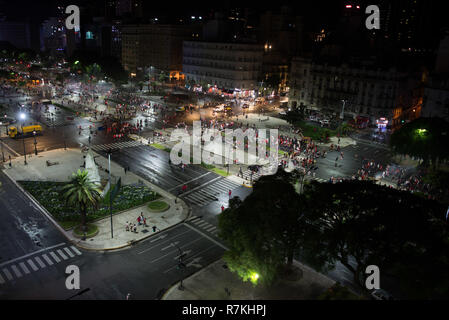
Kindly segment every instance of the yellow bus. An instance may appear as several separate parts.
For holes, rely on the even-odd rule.
[[[32,125],[28,126],[24,126],[22,132],[22,127],[16,128],[18,127],[13,126],[9,127],[8,133],[9,137],[14,138],[16,138],[23,135],[25,136],[34,135],[34,131],[35,132],[37,136],[38,134],[42,134],[42,127],[39,125]]]

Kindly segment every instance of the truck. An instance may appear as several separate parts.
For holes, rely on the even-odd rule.
[[[8,133],[9,137],[14,138],[16,138],[23,135],[24,136],[31,136],[35,134],[38,135],[38,134],[42,134],[42,127],[39,125],[29,125],[31,126],[18,127],[20,128],[13,126],[9,127]]]

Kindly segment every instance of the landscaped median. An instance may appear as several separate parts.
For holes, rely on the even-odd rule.
[[[225,177],[229,176],[229,175],[226,170],[221,169],[214,166],[215,165],[206,164],[202,162],[201,165],[203,167],[208,170]],[[150,146],[151,146],[169,153],[171,152],[171,148],[165,146],[161,144],[155,143],[150,144]],[[193,158],[191,158],[191,162],[193,162]]]
[[[62,195],[62,189],[67,183],[61,182],[39,181],[17,181],[20,185],[34,197],[53,217],[66,231],[82,223],[78,209],[67,205]],[[160,198],[160,195],[153,191],[148,186],[123,185],[112,204],[112,214],[116,213],[143,205],[149,202]],[[110,214],[108,201],[103,199],[100,203],[97,209],[89,208],[87,211],[87,222],[90,223],[100,219],[106,217]]]
[[[148,209],[152,212],[163,212],[168,210],[170,206],[169,204],[164,201],[158,200],[154,201],[153,201],[148,204]]]

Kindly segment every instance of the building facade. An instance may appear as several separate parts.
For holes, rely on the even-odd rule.
[[[388,120],[389,126],[394,126],[401,119],[401,112],[398,108],[398,102],[401,96],[401,84],[404,80],[405,75],[398,72],[394,69],[384,70],[360,66],[350,66],[346,64],[338,65],[330,65],[323,63],[315,63],[309,58],[293,58],[291,69],[291,76],[289,98],[289,106],[293,108],[299,107],[326,112],[339,116],[344,108],[344,115],[354,118],[358,116],[368,117],[373,125],[379,119],[384,118]]]
[[[143,72],[148,69],[153,73],[158,73],[163,72],[178,80],[181,76],[182,66],[182,46],[183,40],[198,39],[201,35],[201,27],[197,25],[177,25],[155,24],[137,24],[135,25],[123,25],[121,31],[122,53],[121,61],[124,69],[131,73]]]
[[[449,74],[430,75],[424,89],[424,95],[422,107],[421,112],[421,116],[426,117],[439,117],[444,119],[449,122]]]
[[[215,88],[219,90],[224,90],[229,93],[231,91],[241,92],[242,95],[248,95],[253,94],[258,88],[258,79],[261,69],[263,53],[263,46],[258,44],[238,43],[233,43],[194,41],[184,41],[183,48],[183,72],[185,76],[186,83],[193,83],[198,84],[205,89]]]

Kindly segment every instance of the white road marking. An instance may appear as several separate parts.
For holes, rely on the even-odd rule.
[[[51,253],[50,251],[50,254],[57,263],[59,263],[61,261],[59,257],[52,251]]]
[[[24,262],[20,262],[19,264],[23,271],[27,274],[31,273],[30,272],[28,268],[26,266]]]
[[[66,247],[62,249],[64,249],[64,251],[66,251],[68,255],[72,258],[74,257],[74,254]]]
[[[0,266],[1,267],[3,266],[22,259],[44,251],[55,248],[66,244],[64,243],[60,243],[60,244],[42,249],[38,250],[39,251],[32,252],[23,256],[1,263]]]
[[[13,277],[9,270],[5,268],[2,269],[2,270],[4,274],[5,274],[9,281],[10,279],[10,282],[13,278]]]
[[[27,261],[28,263],[34,271],[37,271],[39,269],[34,263],[31,259],[28,259]]]
[[[205,230],[208,232],[212,231],[212,230],[216,229],[216,226],[213,226]]]
[[[11,267],[14,272],[18,278],[22,277],[22,273],[20,271],[17,267],[16,265],[12,265]]]
[[[173,253],[179,252],[178,248],[176,248],[176,250],[169,252],[166,254],[150,262],[153,263],[157,261],[160,260],[165,257]],[[198,238],[194,240],[185,244],[184,245],[179,247],[179,248],[183,249],[182,248],[187,246],[187,245],[191,244],[200,240],[202,240],[202,238]]]
[[[215,240],[206,234],[202,232],[194,227],[189,225],[190,224],[184,223],[184,225],[196,232],[202,235],[219,246],[226,250],[229,250],[226,246]]]
[[[68,258],[61,250],[57,250],[57,253],[65,260],[69,259]]]
[[[54,264],[49,257],[45,254],[42,255],[42,256],[44,259],[50,266]]]
[[[41,268],[45,268],[46,266],[43,262],[39,257],[35,257],[35,259],[40,266]]]
[[[69,247],[78,255],[82,255],[82,253],[74,246]]]

